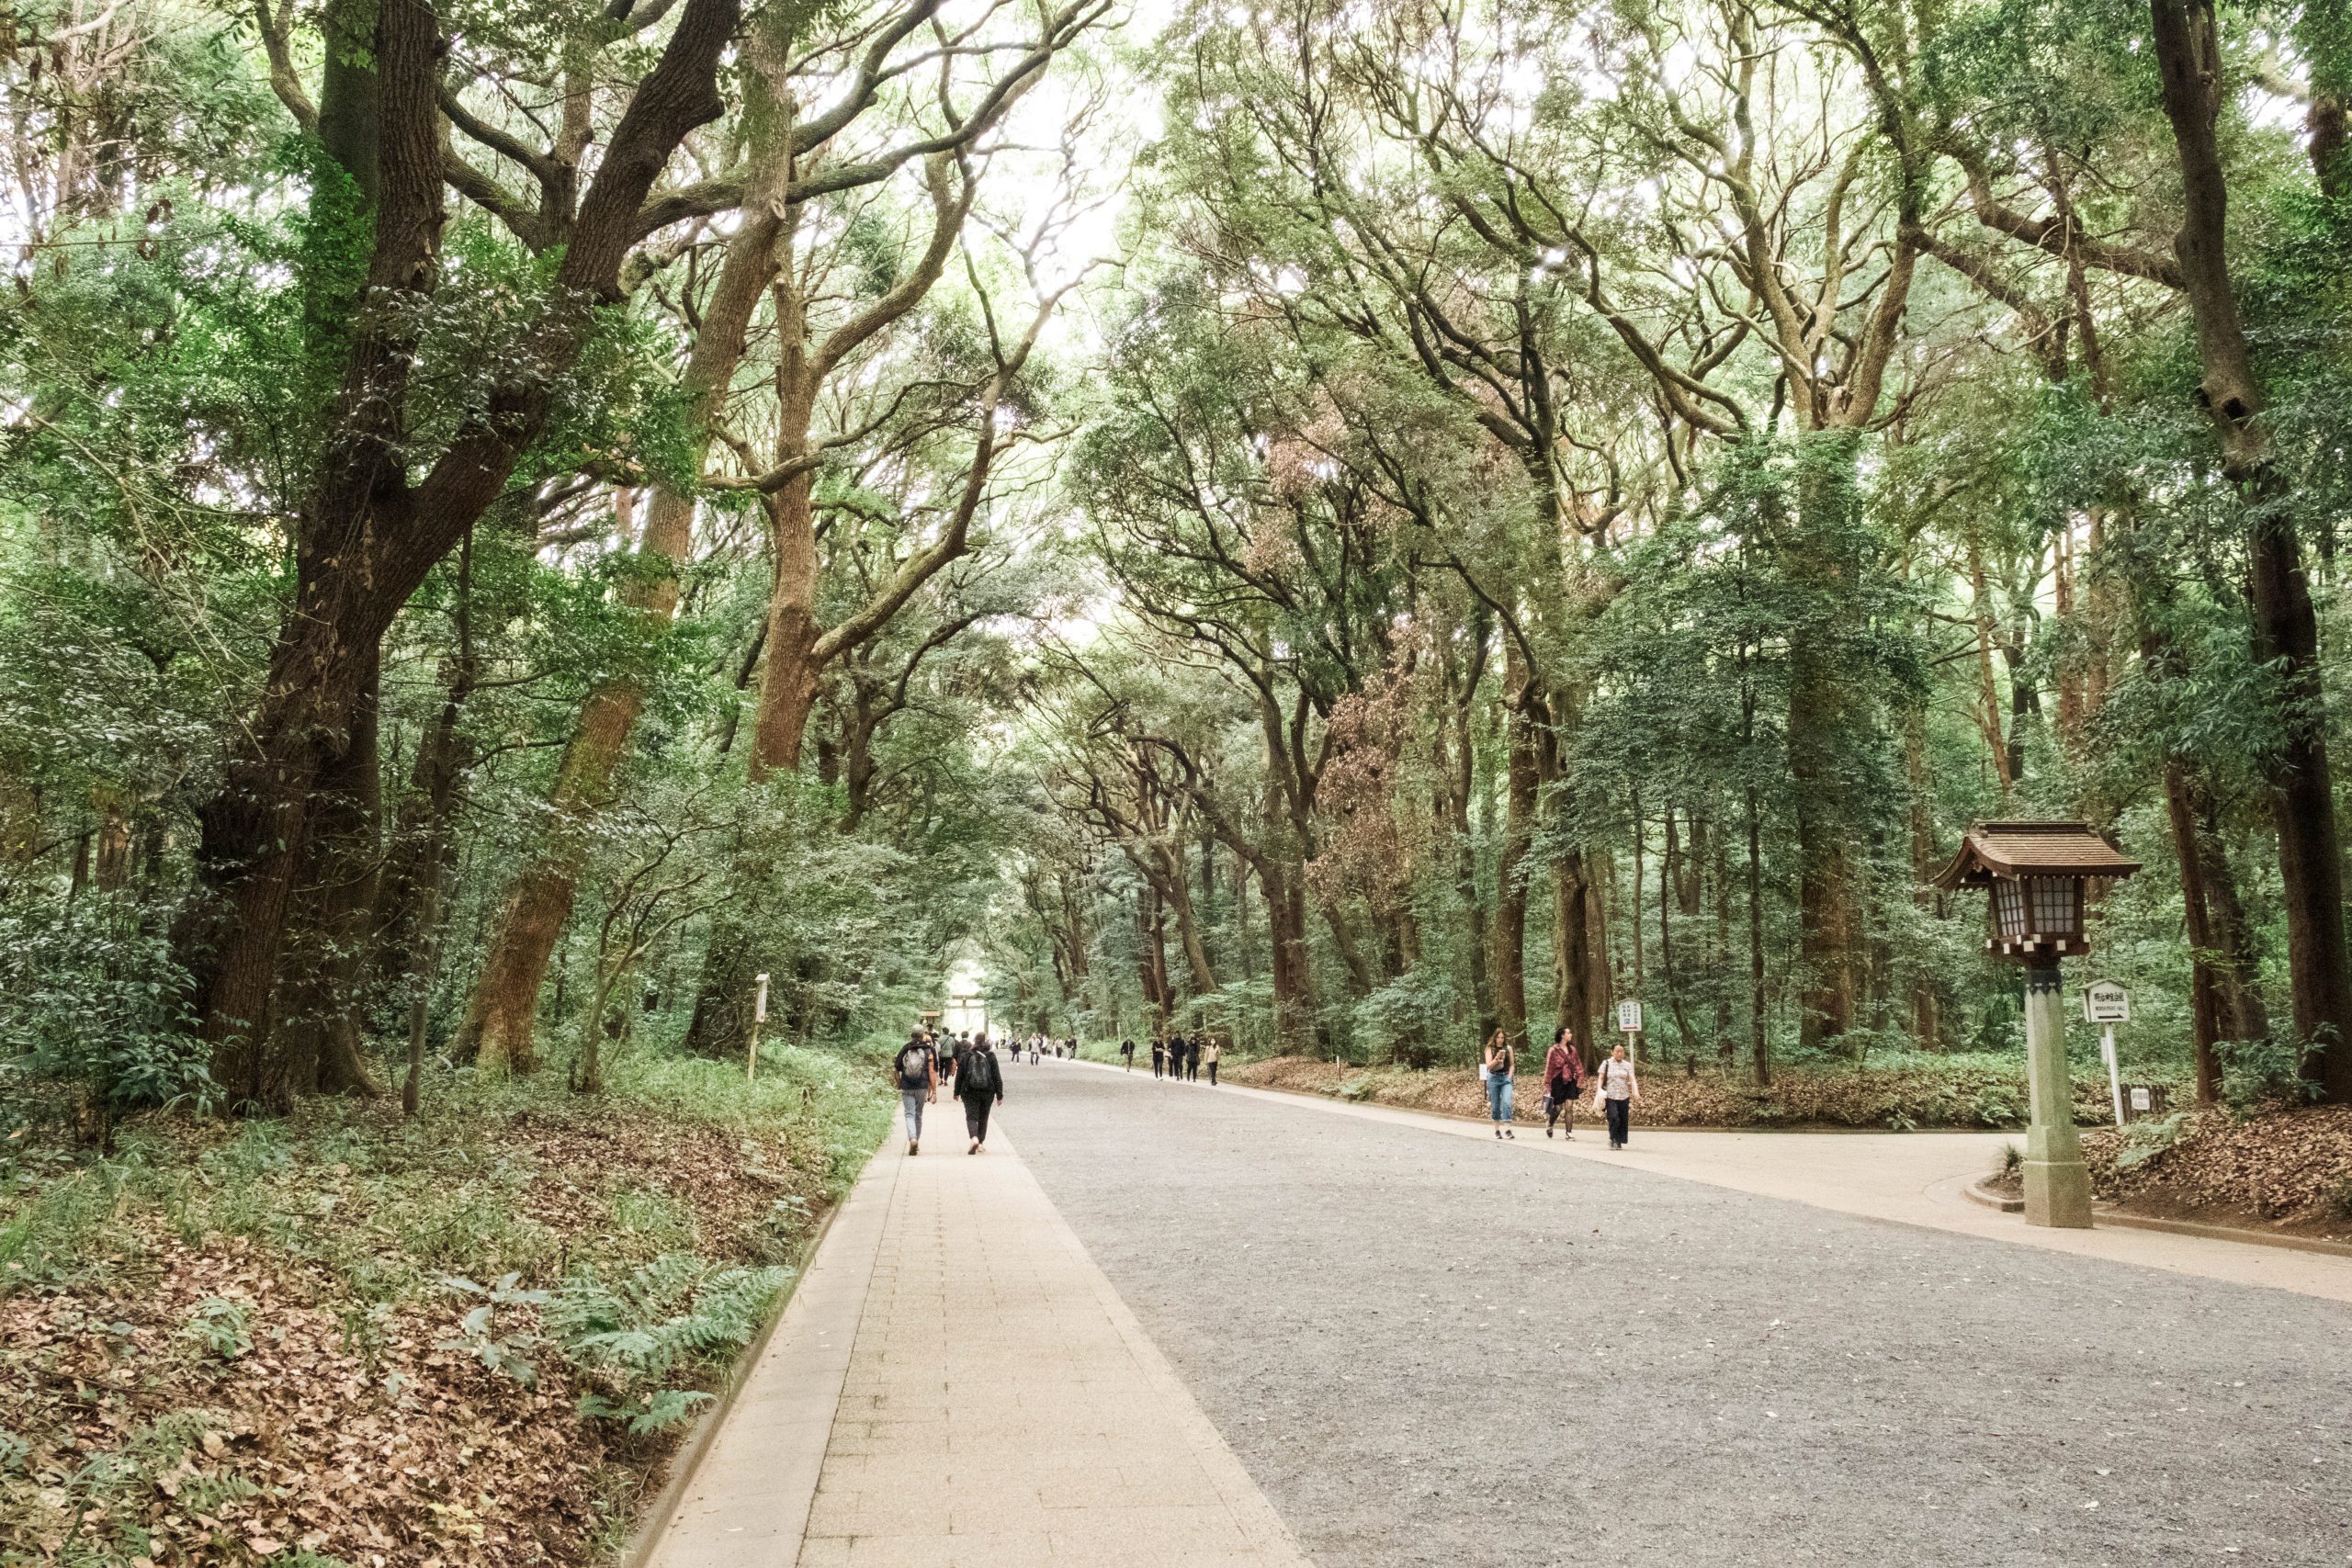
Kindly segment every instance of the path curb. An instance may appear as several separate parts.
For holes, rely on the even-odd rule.
[[[615,1561],[616,1568],[647,1568],[753,1368],[759,1363],[808,1273],[809,1269],[853,1192],[891,1137],[892,1123],[797,1252],[790,1281],[779,1293],[762,1326],[737,1358],[673,1460],[660,1493],[637,1509],[627,1546]]]
[[[2094,1224],[2140,1229],[2329,1256],[2352,1258],[2352,1244],[2302,1236],[2270,1233],[2249,1228],[2141,1215],[2123,1212],[2103,1203],[2094,1205]]]
[[[2012,1197],[1991,1190],[1982,1180],[1969,1183],[1962,1190],[1964,1196],[1973,1202],[2006,1213],[2021,1213],[2025,1207],[2022,1196]]]
[[[2094,1226],[2137,1229],[2329,1256],[2352,1257],[2352,1244],[2259,1231],[2251,1228],[2141,1215],[2118,1209],[2104,1200],[2094,1204]],[[1979,1180],[1961,1189],[1971,1201],[2011,1214],[2023,1212],[2024,1199],[2002,1194]]]

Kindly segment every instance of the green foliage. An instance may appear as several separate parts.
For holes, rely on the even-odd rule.
[[[2316,1099],[2318,1087],[2302,1077],[2302,1051],[2291,1041],[2267,1039],[2237,1042],[2218,1042],[2214,1052],[2222,1069],[2222,1101],[2235,1116],[2245,1117],[2267,1106],[2282,1100],[2300,1103]]]
[[[182,1332],[183,1337],[214,1358],[225,1362],[237,1360],[253,1351],[251,1303],[217,1296],[199,1302],[188,1314]]]
[[[2120,1171],[2130,1171],[2160,1156],[2177,1144],[2189,1121],[2186,1112],[2176,1112],[2158,1120],[2129,1123],[2123,1130],[2120,1147],[2115,1155],[2115,1167]]]
[[[107,1112],[182,1100],[207,1105],[217,1096],[208,1071],[209,1049],[192,1032],[185,1003],[185,979],[164,938],[148,926],[142,910],[131,899],[92,894],[60,907],[45,903],[0,905],[0,1052],[17,1072],[82,1085]]]
[[[435,1342],[436,1348],[461,1350],[475,1357],[485,1368],[530,1390],[538,1386],[538,1371],[526,1352],[543,1342],[543,1337],[527,1329],[510,1326],[516,1309],[541,1305],[552,1299],[552,1292],[522,1288],[520,1273],[510,1273],[487,1285],[458,1277],[442,1281],[450,1292],[480,1298],[480,1303],[465,1312],[452,1336]]]
[[[790,1276],[783,1268],[721,1267],[690,1253],[671,1253],[614,1279],[592,1269],[578,1271],[553,1295],[547,1315],[551,1332],[571,1365],[594,1385],[578,1403],[582,1414],[626,1423],[633,1435],[661,1430],[684,1420],[710,1395],[670,1385],[681,1374],[703,1373],[731,1361],[759,1330]]]

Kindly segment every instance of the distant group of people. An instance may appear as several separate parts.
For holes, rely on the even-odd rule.
[[[1546,1053],[1544,1066],[1545,1091],[1544,1105],[1547,1139],[1558,1130],[1566,1139],[1574,1139],[1574,1111],[1588,1076],[1571,1028],[1561,1026]],[[1604,1110],[1612,1150],[1624,1148],[1628,1143],[1631,1105],[1642,1099],[1637,1076],[1622,1043],[1590,1073],[1594,1105]],[[1480,1074],[1498,1140],[1516,1140],[1512,1122],[1517,1055],[1505,1032],[1498,1028],[1482,1051]]]
[[[1039,1032],[1014,1041],[1012,1046],[1013,1059],[1018,1062],[1025,1047],[1030,1064],[1035,1065],[1047,1056],[1057,1059],[1076,1059],[1079,1055],[1079,1042],[1073,1037],[1055,1037]]]
[[[1148,1047],[1153,1077],[1197,1081],[1205,1065],[1209,1085],[1216,1086],[1221,1047],[1214,1036],[1189,1037],[1180,1034],[1170,1037],[1153,1037]],[[1120,1053],[1126,1070],[1134,1070],[1136,1044],[1130,1039],[1121,1042]]]
[[[993,1108],[1005,1099],[1001,1060],[985,1032],[961,1033],[944,1043],[929,1030],[917,1028],[896,1056],[894,1066],[909,1139],[908,1155],[919,1155],[926,1105],[936,1103],[943,1087],[963,1105],[971,1155],[982,1153]],[[1020,1041],[1010,1047],[1017,1060]],[[1036,1042],[1031,1041],[1034,1061]]]
[[[1046,1058],[1076,1060],[1080,1056],[1079,1043],[1074,1037],[1051,1037],[1041,1032],[1006,1040],[1001,1056],[985,1031],[958,1032],[944,1038],[927,1028],[917,1027],[895,1056],[892,1071],[900,1092],[910,1156],[919,1154],[926,1105],[936,1104],[943,1089],[963,1105],[970,1144],[967,1154],[982,1153],[992,1109],[1004,1100],[1002,1066],[1021,1062],[1024,1051],[1032,1066]]]

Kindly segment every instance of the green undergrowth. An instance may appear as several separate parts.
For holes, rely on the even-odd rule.
[[[645,1055],[613,1063],[603,1096],[571,1096],[555,1075],[496,1083],[453,1071],[428,1077],[422,1113],[403,1119],[395,1102],[319,1101],[282,1120],[232,1122],[153,1112],[125,1121],[106,1155],[62,1146],[22,1126],[0,1146],[0,1565],[419,1562],[585,1562],[624,1537],[633,1500],[786,1288],[819,1219],[853,1180],[887,1126],[889,1100],[862,1054],[786,1049],[766,1052],[755,1084],[737,1066]]]

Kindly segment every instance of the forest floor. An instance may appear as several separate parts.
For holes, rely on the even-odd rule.
[[[36,1562],[119,1568],[274,1563],[301,1568],[594,1563],[625,1539],[638,1501],[658,1486],[690,1416],[763,1321],[820,1218],[876,1145],[889,1114],[877,1077],[830,1053],[783,1051],[755,1089],[718,1064],[623,1059],[602,1100],[578,1099],[548,1078],[493,1086],[450,1075],[428,1081],[424,1113],[404,1121],[394,1103],[322,1102],[283,1121],[233,1122],[163,1114],[132,1121],[104,1157],[51,1145],[21,1125],[0,1152],[0,1566]]]
[[[2271,1107],[2246,1118],[2218,1108],[2186,1111],[2159,1120],[2086,1134],[2086,1153],[2096,1193],[2134,1213],[2352,1242],[2352,1105]]]
[[[1914,1129],[2022,1127],[2028,1100],[2022,1066],[1975,1058],[1909,1059],[1887,1067],[1783,1068],[1769,1089],[1712,1072],[1690,1073],[1679,1064],[1651,1063],[1642,1069],[1642,1121],[1646,1126]],[[1417,1069],[1401,1066],[1359,1067],[1303,1057],[1276,1057],[1226,1066],[1225,1076],[1238,1083],[1437,1112],[1485,1117],[1486,1098],[1475,1067]],[[2075,1085],[2078,1121],[2095,1123],[2109,1114],[2106,1080],[2085,1078]],[[1534,1073],[1521,1073],[1513,1107],[1517,1122],[1543,1123],[1543,1088]]]

